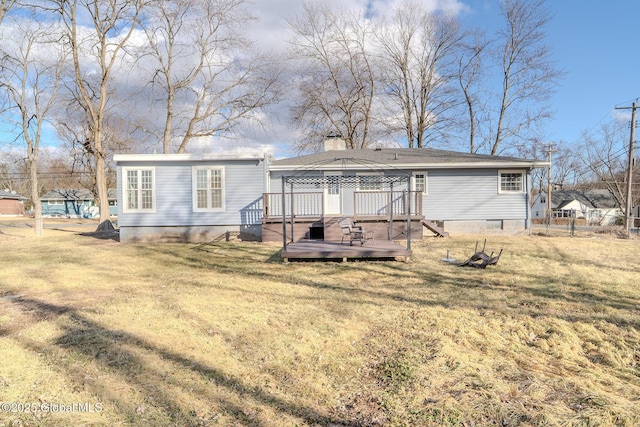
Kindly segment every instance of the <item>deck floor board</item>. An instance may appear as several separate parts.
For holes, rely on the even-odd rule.
[[[405,247],[394,242],[376,240],[375,243],[368,241],[361,247],[359,243],[355,243],[351,247],[348,242],[342,243],[338,241],[305,240],[287,244],[286,250],[282,251],[282,256],[286,261],[292,259],[353,259],[410,257],[412,252]]]

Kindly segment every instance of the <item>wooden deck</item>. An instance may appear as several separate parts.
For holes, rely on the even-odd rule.
[[[370,241],[365,242],[364,246],[354,242],[354,246],[350,246],[348,242],[342,244],[338,241],[306,240],[287,244],[287,250],[282,252],[282,256],[285,262],[294,259],[324,259],[322,260],[335,259],[345,261],[348,259],[362,259],[373,258],[377,259],[392,258],[402,258],[406,261],[411,255],[411,251],[402,246],[391,241],[379,240],[376,239],[375,244]]]

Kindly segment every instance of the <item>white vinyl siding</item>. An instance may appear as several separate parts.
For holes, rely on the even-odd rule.
[[[520,192],[499,192],[500,186],[500,172],[496,169],[468,169],[464,170],[428,170],[428,195],[423,196],[423,212],[425,217],[436,220],[469,221],[493,219],[512,220],[527,219],[528,200],[526,191]],[[526,189],[526,171],[524,176]]]
[[[525,191],[524,178],[524,173],[521,171],[499,171],[499,193],[521,193]]]
[[[224,174],[224,167],[193,167],[193,208],[194,212],[206,211],[209,212],[215,212],[224,211],[225,207]]]
[[[155,213],[155,172],[153,168],[123,168],[124,188],[123,194],[124,198],[124,212],[144,212]]]

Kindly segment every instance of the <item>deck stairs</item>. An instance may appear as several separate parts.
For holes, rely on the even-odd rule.
[[[445,231],[434,222],[426,220],[422,220],[421,222],[423,226],[433,232],[438,237],[449,237],[449,233]]]

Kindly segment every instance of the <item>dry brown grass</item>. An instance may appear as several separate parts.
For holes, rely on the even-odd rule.
[[[102,412],[70,412],[0,413],[0,425],[140,425],[355,426],[388,425],[515,426],[520,425],[596,426],[640,424],[640,241],[605,238],[489,237],[487,248],[506,250],[497,266],[484,270],[461,268],[441,262],[447,251],[460,260],[470,255],[478,237],[414,241],[414,262],[280,263],[278,245],[234,242],[205,245],[129,245],[82,236],[73,231],[47,232],[46,238],[19,237],[19,232],[1,234],[0,307],[0,401],[46,404],[101,403]]]

